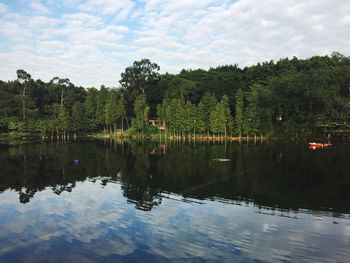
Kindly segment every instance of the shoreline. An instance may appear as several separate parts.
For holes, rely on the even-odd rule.
[[[28,142],[39,141],[72,142],[86,139],[107,140],[145,141],[157,141],[162,142],[166,141],[177,142],[212,142],[216,143],[233,142],[259,142],[282,141],[288,142],[301,141],[305,142],[316,141],[326,141],[325,137],[319,135],[300,137],[295,137],[283,135],[284,136],[265,136],[261,135],[257,136],[221,136],[204,134],[198,135],[189,134],[180,136],[172,134],[165,136],[166,135],[161,133],[145,134],[129,134],[125,132],[123,133],[119,132],[115,133],[91,132],[72,134],[68,134],[65,136],[43,136],[39,133],[17,132],[4,132],[0,134],[0,143],[11,144],[17,144]],[[349,141],[349,138],[339,137],[333,137],[331,141]]]

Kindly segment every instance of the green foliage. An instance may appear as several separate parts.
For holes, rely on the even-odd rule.
[[[71,128],[75,133],[81,130],[83,126],[83,122],[84,110],[83,106],[80,102],[76,102],[73,106],[71,120]]]
[[[100,90],[98,93],[96,104],[96,121],[99,126],[101,126],[105,125],[105,109],[107,101],[109,95],[109,91],[106,87],[102,85]]]
[[[233,122],[231,110],[229,104],[229,99],[227,95],[224,95],[221,100],[220,104],[222,104],[222,108],[224,109],[224,114],[225,132],[225,136],[226,136],[228,132],[232,132],[233,130]]]
[[[147,104],[146,100],[146,96],[143,94],[137,96],[135,102],[134,107],[134,111],[135,117],[133,121],[132,125],[135,130],[139,132],[144,132],[147,127],[149,126],[148,123],[148,116],[150,108]]]
[[[228,102],[228,98],[225,94],[225,96],[223,96],[220,102],[216,104],[216,105],[213,111],[211,112],[210,117],[210,127],[212,132],[217,133],[224,133],[226,137],[228,132],[231,132],[233,127],[232,120],[231,110],[230,110]]]
[[[112,89],[109,93],[109,94],[105,108],[105,124],[111,126],[115,124],[115,126],[118,118],[118,113],[117,96],[116,92],[113,90]]]
[[[193,104],[188,100],[187,100],[184,106],[184,132],[187,133],[191,133],[195,131],[196,125],[196,106]]]
[[[29,81],[31,79],[31,75],[22,69],[19,69],[15,72],[17,73],[17,77],[18,81],[22,84]]]
[[[64,105],[59,105],[57,120],[57,128],[60,133],[64,133],[68,132],[69,124],[69,116],[67,111]]]
[[[123,96],[121,96],[118,101],[117,103],[116,112],[117,118],[121,118],[126,116],[125,101]]]
[[[27,123],[25,121],[13,120],[8,123],[8,130],[11,131],[26,132],[27,130]]]
[[[97,96],[98,92],[95,88],[91,88],[87,90],[87,95],[84,103],[84,107],[85,117],[84,116],[85,123],[85,127],[89,130],[95,130],[98,126],[98,121],[96,117],[97,107]],[[101,120],[101,117],[99,117],[99,120]]]
[[[212,112],[211,111],[210,118],[210,130],[215,133],[224,133],[225,131],[225,110],[222,103],[217,103],[217,104]]]
[[[210,121],[210,116],[211,114],[215,109],[217,102],[216,98],[210,93],[205,93],[200,102],[198,105],[199,111],[199,122],[203,124],[204,124],[204,131],[205,131],[209,132],[211,129]]]
[[[121,74],[121,78],[120,83],[126,92],[127,96],[129,96],[131,101],[136,98],[137,95],[141,94],[145,94],[145,90],[147,85],[159,79],[159,72],[160,68],[157,64],[152,62],[148,59],[143,59],[140,61],[135,61],[132,66],[126,68],[124,72]]]
[[[4,125],[3,128],[5,125],[8,132],[21,133],[29,133],[33,134],[35,133],[40,134],[43,136],[45,136],[47,132],[47,120],[42,119],[38,120],[28,120],[24,121],[20,119],[10,118],[6,118],[8,119],[1,119],[0,121],[0,125]]]
[[[244,99],[243,91],[240,89],[239,89],[236,94],[235,99],[235,118],[236,130],[237,134],[241,137],[242,136],[244,121],[244,103],[243,99]]]
[[[244,112],[244,120],[245,118],[244,127],[245,133],[249,135],[255,135],[260,132],[261,132],[261,109],[259,106],[259,93],[262,88],[262,86],[258,84],[254,85],[253,85],[250,91],[247,96],[247,105]]]
[[[111,129],[121,127],[132,118],[133,129],[138,132],[145,132],[149,130],[148,119],[157,117],[166,123],[166,131],[178,135],[198,133],[206,134],[211,132],[228,134],[232,132],[240,136],[262,134],[281,134],[291,136],[307,136],[315,133],[350,129],[350,58],[336,52],[328,56],[315,56],[308,59],[288,58],[281,59],[277,62],[269,61],[240,69],[237,65],[228,65],[206,70],[183,70],[177,75],[167,74],[159,75],[159,66],[146,59],[136,61],[122,73],[121,89],[112,89],[102,86],[101,89],[77,87],[67,79],[56,77],[47,83],[40,80],[33,80],[29,74],[23,70],[17,70],[17,80],[5,82],[0,81],[0,131],[32,131],[52,136],[73,131],[95,131],[104,129],[108,125]],[[144,95],[135,100],[139,94]]]
[[[191,101],[195,100],[196,96],[198,96],[199,89],[195,81],[185,79],[177,77],[174,77],[168,82],[167,86],[167,90],[165,96],[167,96],[170,98],[178,98],[182,96],[186,99],[190,100]]]

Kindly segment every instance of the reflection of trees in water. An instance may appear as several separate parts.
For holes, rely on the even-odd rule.
[[[54,193],[58,195],[62,194],[61,193],[66,191],[67,192],[71,192],[74,187],[75,187],[75,183],[70,183],[66,185],[57,185],[51,188]]]
[[[161,151],[153,151],[158,147],[157,143],[138,142],[121,144],[111,141],[106,143],[94,142],[74,144],[53,143],[28,145],[0,149],[0,190],[13,189],[19,193],[20,203],[28,202],[39,191],[49,188],[56,194],[73,191],[77,182],[95,178],[105,185],[111,180],[120,182],[124,196],[139,209],[148,210],[162,203],[162,192],[169,192],[199,199],[210,198],[233,200],[252,200],[258,205],[297,209],[301,207],[319,209],[323,207],[332,207],[336,210],[347,211],[350,198],[347,193],[350,185],[350,179],[348,175],[349,165],[347,158],[348,148],[334,150],[310,152],[302,147],[286,147],[282,145],[265,144],[261,145],[232,143],[227,145],[186,144],[173,142],[167,145],[166,154]],[[228,158],[230,162],[218,162],[213,159]],[[73,160],[80,160],[76,164]]]
[[[135,204],[135,208],[146,211],[150,211],[154,206],[157,206],[161,204],[162,200],[160,193],[160,191],[151,187],[147,186],[143,187],[134,187],[134,185],[132,185],[125,183],[122,187],[124,194],[125,198],[126,196],[128,200],[128,202],[133,203]]]
[[[149,210],[153,207],[160,204],[162,200],[161,194],[163,191],[186,194],[186,190],[194,186],[205,184],[209,181],[215,181],[230,173],[230,164],[226,164],[210,161],[215,158],[226,158],[225,148],[219,145],[208,147],[206,145],[180,144],[176,143],[167,145],[166,155],[163,151],[153,151],[159,146],[152,144],[138,143],[134,143],[130,146],[131,150],[127,158],[127,163],[126,168],[123,172],[122,189],[129,202],[135,203],[136,208],[144,210]],[[189,192],[189,196],[193,196],[197,197],[202,195],[206,197],[205,193],[198,192],[193,195]]]
[[[21,190],[20,188],[19,195],[19,199],[21,203],[28,203],[33,196],[35,195],[36,191],[37,190],[31,189],[22,188]]]
[[[109,159],[109,163],[106,163],[106,148],[99,144],[92,143],[84,144],[67,144],[61,142],[55,143],[24,145],[0,149],[0,161],[2,165],[0,175],[0,193],[8,189],[12,189],[18,192],[20,196],[20,202],[24,203],[29,201],[38,191],[43,191],[49,186],[55,194],[60,194],[65,191],[71,192],[78,181],[84,181],[88,177],[94,177],[106,174],[117,175],[118,171],[122,170],[125,163],[124,159],[118,154],[111,155]],[[78,162],[73,161],[78,159]]]
[[[154,170],[153,163],[150,157],[149,153],[153,146],[148,144],[146,145],[143,143],[136,143],[131,145],[131,150],[127,156],[127,163],[125,169],[122,174],[122,185],[123,195],[127,198],[129,202],[134,203],[136,208],[142,210],[149,211],[155,206],[159,205],[162,201],[161,196],[161,190],[157,186],[154,180],[152,172]]]

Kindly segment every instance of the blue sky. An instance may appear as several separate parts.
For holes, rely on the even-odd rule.
[[[56,76],[67,77],[77,85],[100,87],[101,83],[110,86],[118,86],[121,72],[134,61],[147,58],[159,64],[162,72],[178,73],[182,68],[207,68],[219,65],[237,63],[242,67],[266,60],[296,56],[304,58],[314,55],[322,55],[337,51],[350,56],[350,4],[348,0],[311,0],[307,1],[295,0],[215,0],[140,0],[136,1],[126,0],[0,0],[0,80],[16,79],[16,69],[22,68],[30,73],[33,77],[47,81]]]

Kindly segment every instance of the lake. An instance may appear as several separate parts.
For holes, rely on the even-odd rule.
[[[246,261],[271,262],[284,261],[303,262],[318,261],[348,262],[350,257],[350,145],[336,144],[327,149],[309,150],[306,144],[268,143],[234,143],[220,144],[198,143],[194,144],[172,143],[165,144],[146,142],[83,141],[78,143],[33,143],[16,146],[0,145],[0,262],[191,262],[221,262]]]

